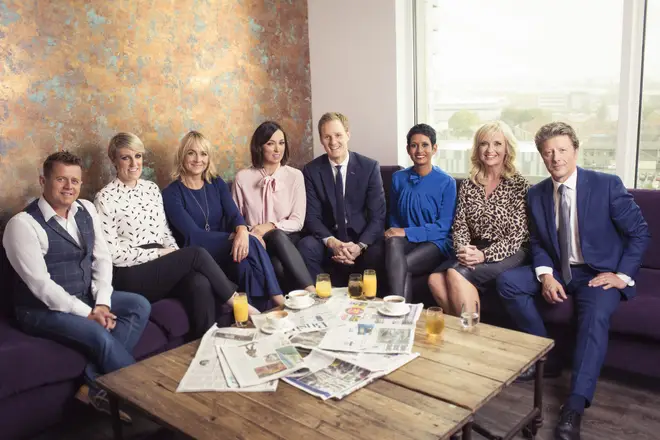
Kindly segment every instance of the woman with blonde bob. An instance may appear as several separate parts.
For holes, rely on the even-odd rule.
[[[145,149],[141,140],[133,133],[118,133],[109,142],[108,155],[116,169],[117,177],[96,194],[95,204],[102,222],[102,229],[111,253],[114,267],[113,286],[117,289],[138,293],[146,297],[151,303],[166,297],[175,297],[181,301],[188,314],[191,325],[191,337],[200,338],[216,321],[216,311],[222,303],[233,304],[233,296],[236,291],[236,285],[230,281],[207,251],[199,247],[179,249],[167,224],[160,191],[156,183],[141,179]],[[252,309],[251,313],[258,313],[257,309]]]
[[[240,289],[247,293],[252,303],[262,310],[269,306],[269,298],[277,305],[283,304],[283,295],[268,254],[258,238],[249,233],[244,218],[240,213],[224,180],[217,175],[211,155],[212,151],[210,142],[199,132],[193,130],[183,137],[177,150],[173,175],[174,181],[162,191],[166,215],[173,229],[178,243],[183,246],[201,246],[209,252],[220,266],[234,274]]]
[[[500,273],[523,264],[526,258],[529,236],[527,224],[526,197],[530,184],[516,171],[515,160],[517,142],[509,126],[499,120],[485,124],[476,131],[472,148],[470,177],[460,185],[457,207],[452,228],[453,249],[456,257],[441,264],[429,278],[428,283],[436,302],[449,313],[458,316],[463,312],[478,312],[480,308],[479,291],[494,281]]]

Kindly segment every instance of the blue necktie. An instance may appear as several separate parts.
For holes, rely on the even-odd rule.
[[[562,278],[567,286],[570,282],[572,277],[569,259],[571,248],[571,239],[570,206],[566,186],[562,184],[558,187],[558,192],[560,196],[559,205],[559,221],[558,230],[560,250],[561,268]]]
[[[336,165],[335,167],[337,171],[335,182],[336,214],[336,219],[338,231],[338,239],[342,241],[347,241],[348,239],[345,217],[345,208],[343,188],[343,178],[341,172],[341,165]]]

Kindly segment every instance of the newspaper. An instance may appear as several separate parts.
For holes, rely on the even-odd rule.
[[[221,350],[236,380],[241,388],[261,384],[284,376],[302,368],[306,365],[302,357],[295,347],[291,345],[286,335],[276,334],[268,337],[237,346],[222,346]]]
[[[341,324],[337,317],[338,311],[341,305],[341,301],[335,301],[333,297],[329,299],[321,301],[316,301],[314,305],[306,309],[300,310],[293,310],[289,309],[285,310],[289,313],[289,319],[292,324],[292,328],[284,331],[285,334],[293,334],[325,330]],[[267,313],[263,314],[255,315],[251,316],[252,321],[257,329],[262,330],[267,326]]]
[[[410,326],[393,325],[385,324],[350,324],[328,330],[318,347],[325,350],[371,353],[381,353],[385,354],[394,353],[411,353],[414,340],[415,328]]]
[[[336,358],[331,354],[317,350],[313,350],[305,359],[305,363],[309,369],[308,374],[301,376],[299,374],[292,377],[285,377],[284,381],[300,389],[325,400],[337,396],[343,396],[343,392],[348,389],[352,389],[369,378],[372,374],[372,372],[348,362]]]
[[[203,336],[197,351],[187,371],[177,387],[176,392],[232,391],[239,391],[243,392],[256,391],[275,391],[277,387],[277,381],[272,381],[258,387],[239,389],[234,388],[229,385],[222,368],[215,346],[217,339],[225,339],[219,335],[229,334],[239,339],[243,339],[239,343],[244,343],[245,339],[253,339],[257,333],[256,331],[247,329],[243,332],[234,332],[241,329],[230,329],[226,328],[220,329],[215,324]]]
[[[296,334],[290,337],[290,343],[296,346],[304,348],[311,349],[318,347],[324,337],[325,337],[327,330],[317,331]]]
[[[415,326],[423,310],[423,304],[409,304],[409,313],[400,317],[394,317],[386,316],[378,311],[384,303],[379,301],[344,300],[338,303],[339,312],[337,317],[341,322],[348,323],[377,324],[384,324],[410,326]]]
[[[340,358],[336,353],[314,349],[305,359],[306,367],[302,375],[300,371],[293,375],[286,376],[283,380],[292,385],[324,400],[331,398],[341,399],[352,392],[397,369],[419,356],[419,353],[414,353],[402,355],[373,355],[381,358],[390,358],[385,368],[379,365],[379,371],[372,370],[349,360]]]

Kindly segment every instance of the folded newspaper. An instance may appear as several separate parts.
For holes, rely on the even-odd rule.
[[[402,366],[417,357],[418,353],[403,355],[398,355],[390,358],[388,364],[384,369],[377,371],[362,367],[356,362],[341,358],[335,353],[314,349],[305,359],[306,368],[284,378],[284,381],[308,393],[326,400],[331,398],[340,399],[356,390],[365,386],[377,379]]]
[[[237,345],[259,338],[259,332],[254,329],[224,328],[220,329],[214,324],[203,336],[198,349],[189,367],[177,388],[177,392],[231,391],[250,392],[271,392],[276,390],[278,381],[274,380],[257,386],[246,388],[239,388],[238,384],[228,367],[222,365],[226,360],[218,355],[216,346]]]
[[[393,325],[385,324],[349,324],[328,330],[318,346],[320,348],[324,350],[331,350],[352,352],[375,353],[387,354],[396,353],[411,353],[414,341],[415,328],[410,326]]]

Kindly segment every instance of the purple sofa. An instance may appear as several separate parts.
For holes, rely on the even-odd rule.
[[[30,336],[15,328],[10,300],[10,290],[14,273],[1,246],[0,248],[0,346],[0,437],[4,439],[24,438],[32,436],[61,421],[78,388],[82,385],[82,375],[86,360],[79,352],[49,340]],[[189,329],[188,319],[182,304],[172,299],[164,299],[153,304],[150,321],[134,351],[136,358],[144,358],[182,344]]]

